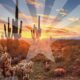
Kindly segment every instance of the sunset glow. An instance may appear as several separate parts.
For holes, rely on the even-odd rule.
[[[63,38],[67,37],[65,38],[72,37],[80,37],[80,1],[78,0],[77,1],[75,0],[74,1],[70,0],[51,0],[51,2],[44,0],[19,0],[19,11],[20,9],[19,16],[19,20],[23,20],[24,24],[23,22],[23,28],[22,37],[25,38],[32,38],[31,33],[31,29],[33,29],[33,25],[35,24],[37,28],[38,26],[38,16],[41,16],[41,26],[42,32],[41,39],[46,38],[51,38],[49,37],[56,38]],[[0,3],[0,11],[1,9],[0,16],[1,16],[0,21],[0,34],[1,36],[4,32],[3,29],[4,23],[7,23],[7,18],[10,17],[10,22],[12,22],[12,18],[14,18],[15,2],[15,0],[9,0],[7,1],[3,0],[3,1],[1,0]],[[74,4],[72,7],[71,4]],[[63,5],[62,3],[63,1]],[[6,12],[6,16],[5,14]]]

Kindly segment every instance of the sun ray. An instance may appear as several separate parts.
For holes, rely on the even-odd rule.
[[[19,0],[19,9],[21,13],[24,13],[24,15],[29,16],[31,16],[31,21],[29,22],[33,23],[33,19],[31,15],[30,11],[28,7],[28,5],[27,5],[25,0]],[[15,0],[13,0],[15,4],[16,4]]]
[[[68,15],[60,22],[59,21],[58,25],[54,26],[57,28],[61,28],[66,26],[70,24],[71,22],[70,23],[67,19],[71,17],[79,17],[80,15],[80,10],[79,12],[80,6],[80,5],[78,6]]]
[[[41,16],[41,26],[42,26],[44,17],[44,13],[45,7],[45,1],[47,0],[36,0],[38,3],[38,7],[36,7],[37,16]],[[44,27],[42,27],[42,28],[43,28]]]
[[[34,5],[36,6],[37,15],[41,14],[42,16],[44,14],[45,4],[45,0],[36,0],[38,4],[38,6]]]
[[[58,12],[55,10],[59,9],[63,8],[63,7],[67,2],[69,0],[55,0],[54,5],[52,7],[51,11],[49,15],[52,16],[57,16]],[[49,18],[48,21],[49,23]]]
[[[13,1],[11,0],[10,1],[8,0],[4,2],[4,0],[1,0],[0,3],[5,9],[6,7],[6,11],[7,10],[12,14],[14,14],[14,9],[13,9],[15,5]]]
[[[0,8],[2,11],[0,13],[0,17],[1,15],[4,20],[4,21],[8,21],[7,20],[8,17],[13,18],[14,18],[14,14],[13,16],[4,6],[0,4]],[[5,14],[6,12],[6,16]]]

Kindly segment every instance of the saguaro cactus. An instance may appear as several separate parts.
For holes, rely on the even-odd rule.
[[[20,38],[21,37],[21,33],[22,33],[22,24],[24,22],[20,21],[20,29],[18,27],[19,27],[19,25],[18,26],[19,14],[18,13],[19,13],[19,9],[18,9],[18,0],[16,0],[16,6],[15,6],[15,19],[12,19],[12,28],[10,28],[10,18],[8,17],[8,29],[6,29],[6,25],[4,24],[4,32],[5,32],[5,37],[11,38],[10,37],[14,37],[14,40],[15,38]],[[11,35],[12,34],[12,36]],[[12,29],[12,30],[11,30]],[[12,32],[11,31],[12,31]]]
[[[22,32],[22,23],[24,22],[20,21],[20,28],[19,32],[20,36]]]
[[[6,26],[6,24],[4,24],[4,29],[5,37],[7,37]]]
[[[8,37],[10,37],[11,33],[10,23],[9,16],[8,18]]]

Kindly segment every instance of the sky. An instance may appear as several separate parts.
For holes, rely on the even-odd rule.
[[[42,34],[41,38],[47,38],[51,37],[56,38],[66,38],[64,37],[68,38],[73,37],[73,38],[80,37],[80,0],[19,0],[19,20],[23,20],[23,30],[22,37],[27,38],[31,38],[31,37],[30,29],[32,29],[34,24],[37,26],[37,20],[38,16],[41,16],[41,22]],[[16,16],[14,15],[15,11],[15,0],[0,0],[0,35],[4,33],[3,31],[3,27],[4,23],[7,24],[7,20],[9,16],[10,18],[10,22],[12,22],[12,18],[13,18]]]

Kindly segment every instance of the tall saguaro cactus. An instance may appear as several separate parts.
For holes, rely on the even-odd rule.
[[[33,30],[32,28],[31,33],[33,39],[38,40],[39,39],[41,35],[41,31],[40,20],[40,16],[38,16],[38,26],[37,28],[34,24]]]
[[[40,21],[40,16],[38,16],[38,29],[37,38],[40,38],[41,34],[41,30]]]
[[[19,32],[20,36],[22,32],[22,23],[24,22],[20,21],[20,28]]]
[[[8,37],[10,37],[11,33],[10,23],[9,16],[8,18]]]
[[[5,37],[7,37],[6,26],[6,24],[4,24],[4,29]]]
[[[8,24],[4,24],[4,30],[5,36],[6,38],[10,38],[11,36],[11,31],[10,24],[10,20],[8,16]],[[8,29],[7,27],[8,25]],[[6,25],[7,25],[7,26],[6,27]]]
[[[10,28],[10,18],[8,17],[8,29],[6,28],[6,24],[4,24],[4,32],[5,32],[5,37],[11,38],[11,37],[14,37],[15,40],[16,38],[18,39],[19,38],[21,37],[21,33],[22,33],[22,24],[24,22],[20,21],[20,29],[19,29],[18,20],[19,20],[19,14],[18,13],[19,13],[19,9],[18,9],[18,0],[16,0],[16,6],[15,6],[15,19],[12,19],[12,28]],[[11,34],[13,35],[11,36]],[[12,29],[12,30],[11,30]],[[12,32],[11,31],[12,31]]]

